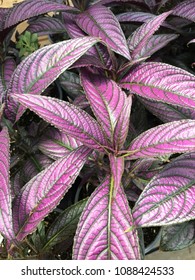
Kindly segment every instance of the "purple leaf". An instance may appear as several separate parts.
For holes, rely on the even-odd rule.
[[[9,137],[7,128],[3,128],[0,133],[0,231],[4,237],[10,241],[10,240],[14,239],[14,235],[13,228],[12,220],[11,199],[11,188],[9,180],[9,169],[10,165],[9,146],[10,145],[9,141]]]
[[[87,35],[78,25],[76,22],[75,16],[71,14],[66,13],[62,13],[63,23],[68,34],[69,34],[70,38],[76,38],[83,37]]]
[[[119,14],[116,16],[119,22],[126,22],[130,21],[135,22],[146,22],[150,20],[155,18],[155,15],[151,13],[142,12],[138,12],[134,11],[136,12],[127,12]]]
[[[125,141],[127,137],[129,129],[130,116],[132,104],[132,95],[129,95],[126,99],[126,101],[122,109],[116,124],[114,131],[114,146],[118,151],[122,148]]]
[[[99,55],[98,57],[93,55],[94,56],[90,55],[84,54],[86,55],[84,55],[73,64],[70,68],[70,69],[73,68],[89,67],[92,66],[97,67],[102,69],[106,69],[106,67],[99,58]]]
[[[121,3],[125,3],[130,4],[128,3],[139,4],[145,4],[144,0],[100,0],[95,2],[98,4],[104,5],[106,6],[121,5]]]
[[[17,239],[20,240],[24,239],[28,234],[32,233],[40,222],[46,216],[57,206],[62,198],[74,182],[85,162],[91,150],[85,147],[81,147],[76,150],[70,153],[69,155],[62,158],[53,163],[50,167],[47,168],[36,176],[24,186],[19,194],[16,198],[14,202],[13,208],[14,218],[14,229],[17,234]]]
[[[112,50],[130,60],[130,56],[125,37],[118,21],[114,14],[107,8],[103,6],[97,5],[91,7],[86,11],[78,15],[76,21],[79,26],[89,35],[101,38],[104,43],[112,49]]]
[[[107,137],[112,143],[116,141],[116,146],[121,139],[125,140],[123,135],[127,135],[128,127],[124,127],[122,120],[124,120],[124,114],[127,113],[126,117],[129,119],[130,110],[125,106],[127,101],[131,109],[131,101],[127,100],[126,94],[121,90],[115,82],[103,76],[97,75],[92,75],[88,70],[81,70],[81,81],[86,94],[87,98],[96,117],[105,133]],[[124,105],[126,110],[122,112]],[[118,120],[121,123],[117,127]],[[115,134],[115,132],[116,126],[118,129]],[[119,137],[116,139],[116,135]]]
[[[73,250],[73,259],[80,260],[125,260],[129,259],[131,260],[140,259],[139,245],[137,232],[134,228],[133,221],[126,197],[121,186],[114,198],[113,193],[113,181],[108,177],[94,192],[89,199],[80,219],[75,238]]]
[[[41,18],[33,19],[33,20],[28,22],[29,24],[28,28],[26,30],[32,33],[37,33],[39,36],[44,35],[48,35],[58,33],[63,33],[65,32],[65,28],[61,21],[59,19],[51,17],[43,17]]]
[[[170,42],[173,40],[174,40],[180,35],[172,34],[161,34],[159,35],[153,35],[146,43],[140,51],[140,53],[136,55],[136,59],[138,59],[144,57],[149,57],[156,52],[165,46]]]
[[[5,61],[3,65],[2,76],[3,74],[3,79],[5,83],[6,88],[8,87],[11,77],[16,67],[16,63],[14,59],[10,57],[9,56],[6,60],[5,58]]]
[[[40,139],[38,146],[42,153],[56,160],[57,159],[68,154],[73,150],[77,148],[83,144],[74,138],[67,134],[63,133],[55,128],[51,127],[44,134]]]
[[[152,19],[145,23],[140,27],[132,34],[128,40],[128,43],[130,51],[132,52],[131,55],[134,59],[139,58],[141,57],[141,53],[143,48],[144,48],[148,41],[151,37],[158,29],[160,26],[164,21],[171,13],[171,11],[167,12],[166,12]]]
[[[83,37],[81,38],[73,39],[61,42],[44,47],[36,51],[21,62],[15,71],[10,82],[9,93],[24,93],[39,94],[47,88],[52,82],[78,59],[91,47],[98,41],[96,38],[88,37]]]
[[[73,105],[68,102],[62,101],[58,99],[49,97],[26,94],[19,95],[13,95],[14,99],[20,102],[24,106],[36,113],[46,121],[70,136],[75,138],[87,146],[99,150],[104,151],[104,147],[107,143],[104,136],[102,131],[98,123],[88,114],[84,111]]]
[[[23,2],[13,6],[13,8],[7,9],[6,10],[3,14],[0,25],[1,27],[0,31],[1,30],[5,29],[20,22],[32,17],[37,16],[41,14],[45,14],[49,12],[55,11],[74,12],[79,11],[73,7],[72,7],[65,5],[59,4],[55,2],[44,0],[39,0],[35,2],[34,0],[27,0]]]
[[[155,15],[151,13],[141,12],[137,12],[133,11],[135,12],[127,12],[120,14],[117,15],[117,18],[119,22],[147,22],[151,20],[156,18],[156,16]],[[164,22],[161,23],[161,26],[171,29],[176,30],[178,29],[174,26],[164,21]]]
[[[195,153],[188,153],[190,154],[185,154],[177,158],[169,164],[156,176],[153,179],[146,187],[139,198],[134,208],[133,213],[134,220],[136,225],[144,227],[147,226],[159,226],[180,223],[190,220],[195,219]]]
[[[121,186],[121,182],[124,170],[124,157],[116,157],[115,155],[111,154],[109,154],[110,166],[110,168],[113,180],[113,186],[114,190],[113,193],[113,197],[115,197],[117,193]]]
[[[161,125],[155,127],[146,131],[133,140],[128,148],[131,154],[128,158],[131,159],[152,157],[168,155],[175,153],[181,153],[195,150],[195,120],[181,120]]]
[[[192,21],[195,21],[195,9],[194,0],[188,0],[186,1],[185,1],[181,3],[179,3],[172,11],[174,12],[171,14],[185,18]]]
[[[14,93],[24,93],[39,94],[45,90],[55,79],[69,67],[78,59],[92,46],[97,42],[97,39],[90,37],[85,37],[83,38],[74,39],[61,42],[41,48],[30,55],[19,64],[12,76],[8,90],[8,94],[11,95]],[[14,115],[12,118],[13,122],[18,120],[24,112],[24,108],[15,104],[10,96],[9,101],[14,108],[12,111],[16,112],[16,116],[14,121]]]
[[[170,104],[194,109],[195,103],[195,95],[194,91],[195,85],[195,76],[186,71],[181,69],[164,63],[154,62],[146,62],[136,67],[123,78],[120,83],[121,87],[128,89],[132,92],[149,99],[159,101]]]
[[[147,109],[151,112],[161,120],[166,123],[167,122],[175,121],[183,119],[195,119],[195,109],[191,109],[183,107],[176,106],[151,100],[143,98],[140,98],[141,101]]]
[[[73,99],[80,95],[83,91],[83,89],[80,83],[79,75],[73,72],[69,71],[64,71],[59,77],[60,86],[66,91],[69,96]]]

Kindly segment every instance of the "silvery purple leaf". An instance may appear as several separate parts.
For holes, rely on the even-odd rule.
[[[46,46],[36,51],[30,55],[19,64],[14,73],[12,77],[8,91],[10,93],[24,93],[39,94],[45,90],[53,81],[69,67],[87,51],[91,47],[98,41],[97,38],[87,37],[80,38],[74,39],[64,41],[54,44]]]
[[[24,93],[39,94],[45,90],[55,79],[69,67],[78,59],[92,46],[97,42],[97,39],[90,37],[85,37],[83,38],[74,39],[61,42],[44,47],[36,51],[21,62],[16,69],[12,76],[9,86],[8,91],[8,95],[12,95],[14,93]],[[24,108],[16,103],[12,100],[12,97],[9,97],[8,106],[9,108],[9,105],[14,108],[14,116],[12,116],[13,122],[18,120],[24,112]]]
[[[65,28],[62,22],[58,18],[50,17],[43,17],[41,18],[33,19],[33,20],[28,22],[29,24],[28,28],[26,30],[32,33],[36,33],[40,36],[43,35],[47,35],[59,33],[63,33],[65,32]]]
[[[10,155],[9,148],[10,144],[8,132],[7,128],[2,128],[0,132],[0,231],[3,236],[10,241],[14,238],[14,234],[12,220],[11,199],[11,188],[9,180]]]
[[[69,69],[75,68],[88,67],[92,66],[97,67],[102,69],[106,69],[106,67],[99,58],[99,54],[97,58],[97,56],[85,54],[86,55],[84,55],[75,62]]]
[[[118,119],[116,125],[114,129],[114,145],[115,149],[119,151],[123,146],[127,137],[129,130],[130,116],[132,105],[132,95],[129,95],[126,99],[126,101],[122,109]]]
[[[130,110],[126,110],[122,113],[123,108],[128,101],[131,109],[131,101],[127,100],[126,94],[121,90],[115,82],[103,76],[97,75],[93,75],[87,70],[81,70],[81,81],[86,94],[88,100],[95,115],[106,135],[109,140],[117,145],[121,137],[125,140],[124,134],[126,135],[128,130],[128,126],[124,128],[124,125],[121,119],[121,115],[124,115],[127,111],[130,115]],[[118,130],[115,132],[118,120],[121,123],[118,126]],[[125,117],[127,117],[127,121],[129,119],[129,115]],[[114,139],[116,138],[115,133],[118,137],[118,139]]]
[[[133,11],[135,12],[128,12],[122,13],[117,15],[117,18],[119,22],[147,22],[155,18],[156,16],[154,14],[150,13],[143,12],[139,12]],[[161,26],[171,29],[176,30],[178,29],[174,26],[164,21],[164,22],[161,23]]]
[[[181,156],[177,158],[172,162],[166,165],[166,166],[158,175],[154,177],[146,187],[139,198],[133,210],[133,217],[136,225],[144,227],[155,226],[159,226],[175,224],[195,219],[195,153],[189,153]]]
[[[116,157],[115,155],[111,154],[109,154],[110,165],[110,169],[113,180],[113,197],[115,197],[118,191],[121,186],[121,182],[124,171],[124,157]]]
[[[26,236],[34,231],[39,223],[57,206],[62,198],[69,189],[74,182],[85,162],[88,156],[91,152],[91,150],[85,147],[81,147],[76,150],[70,153],[69,155],[59,159],[50,166],[36,176],[31,179],[21,190],[21,191],[14,201],[13,207],[14,223],[14,229],[18,240],[23,240]]]
[[[194,109],[195,103],[195,95],[194,91],[195,87],[195,76],[186,71],[181,69],[164,63],[154,62],[146,62],[136,67],[123,78],[120,83],[121,87],[128,89],[132,92],[146,98],[153,100],[159,101],[170,104]]]
[[[56,11],[70,12],[74,12],[79,11],[73,7],[68,6],[63,4],[59,4],[55,2],[44,0],[37,0],[36,2],[33,0],[27,0],[23,2],[13,6],[12,8],[6,10],[2,19],[0,24],[1,28],[0,30],[6,29],[7,28],[20,22],[32,17],[37,16],[41,14],[45,14],[49,12]]]
[[[121,3],[126,3],[141,4],[139,3],[143,4],[145,3],[144,0],[98,0],[95,3],[95,4],[99,4],[107,6],[107,5],[110,6],[117,5],[121,5]]]
[[[142,25],[142,26],[135,30],[135,31],[130,37],[127,42],[130,50],[131,51],[131,55],[134,59],[139,58],[140,58],[143,47],[144,48],[148,41],[155,32],[157,31],[160,26],[164,21],[171,13],[171,11],[163,13],[160,15],[155,17]]]
[[[194,220],[186,222],[179,224],[162,227],[162,231],[160,243],[160,250],[165,251],[171,251],[180,250],[185,248],[189,246],[195,242],[195,221]]]
[[[154,158],[143,158],[135,161],[132,165],[129,171],[133,176],[133,177],[140,178],[145,180],[149,180],[157,174],[161,170],[163,166],[163,162],[161,160]]]
[[[63,133],[55,128],[50,126],[41,138],[38,144],[38,147],[42,153],[56,160],[57,159],[68,154],[73,150],[77,148],[83,144],[68,134]]]
[[[151,13],[142,12],[138,12],[134,11],[136,12],[127,12],[119,14],[116,16],[119,22],[126,22],[130,21],[135,22],[146,22],[150,20],[155,18],[155,15]]]
[[[66,91],[69,96],[73,99],[82,94],[83,90],[82,86],[80,84],[80,80],[79,75],[73,72],[69,71],[64,71],[59,77],[60,86]]]
[[[75,138],[87,146],[99,150],[104,151],[104,147],[108,144],[99,125],[96,120],[84,111],[69,103],[58,99],[49,97],[26,94],[18,95],[20,94],[16,94],[12,96],[24,106],[28,108],[37,114],[52,125],[59,129],[63,132]]]
[[[88,34],[92,36],[101,38],[103,42],[115,52],[123,56],[128,59],[130,59],[130,56],[125,37],[118,21],[114,14],[107,8],[103,6],[97,5],[91,7],[86,11],[78,15],[76,21],[79,26]]]
[[[148,130],[140,135],[132,141],[128,149],[130,153],[129,159],[145,158],[150,157],[158,157],[166,155],[170,155],[176,153],[182,153],[195,150],[195,120],[181,120],[157,126]]]
[[[5,85],[6,89],[8,87],[11,77],[16,67],[16,63],[14,59],[10,57],[7,57],[5,60],[5,61],[3,65],[3,78]]]
[[[24,177],[22,178],[25,183],[29,181],[41,171],[50,166],[53,162],[53,160],[42,154],[34,154],[28,159],[24,162],[24,165],[22,169],[21,168],[20,176]]]
[[[188,0],[178,4],[177,6],[173,8],[173,13],[171,14],[185,18],[192,21],[195,21],[195,9],[194,0]]]
[[[62,212],[55,220],[51,225],[48,230],[47,233],[47,238],[46,243],[43,248],[43,250],[49,249],[60,242],[64,241],[68,241],[69,239],[73,238],[75,233],[80,216],[87,202],[87,199],[84,199],[69,207]]]
[[[136,59],[138,59],[144,57],[149,57],[159,50],[165,46],[173,40],[174,40],[180,35],[172,34],[162,34],[158,35],[153,35],[146,43],[140,51],[139,54],[136,55]]]
[[[167,122],[175,121],[183,119],[195,119],[195,109],[191,109],[183,107],[173,105],[155,101],[144,98],[140,98],[141,101],[147,109],[151,112],[161,120],[166,123]]]
[[[81,28],[77,25],[75,16],[71,14],[66,13],[62,13],[62,17],[64,26],[66,30],[70,37],[70,38],[74,38],[83,37],[87,35]]]
[[[111,177],[107,177],[105,181],[95,190],[89,199],[82,213],[75,237],[73,249],[73,259],[80,260],[125,260],[129,259],[131,260],[140,259],[139,245],[137,232],[134,226],[129,206],[122,187],[119,188],[114,198],[113,195],[113,185]]]

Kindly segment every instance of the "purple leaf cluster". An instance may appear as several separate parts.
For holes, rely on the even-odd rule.
[[[47,252],[69,244],[73,251],[72,258],[76,260],[132,260],[144,258],[145,241],[141,239],[142,227],[162,227],[161,247],[170,250],[187,246],[194,240],[190,233],[194,229],[195,205],[195,78],[192,67],[184,64],[182,56],[180,65],[175,65],[168,54],[175,52],[169,43],[177,41],[194,21],[195,1],[189,0],[165,10],[168,1],[125,0],[73,1],[73,7],[54,1],[37,1],[27,0],[9,9],[0,9],[0,30],[6,34],[0,56],[0,130],[0,232],[3,236],[7,253],[14,258],[19,254],[18,248],[31,245],[29,251],[33,256],[33,250],[43,258]],[[25,58],[20,58],[11,38],[14,26],[28,18],[27,32],[39,34],[37,36],[48,35],[51,43],[31,53]],[[68,203],[68,194],[76,186],[74,202],[79,202],[60,210],[61,202]],[[178,237],[178,247],[175,240],[167,246],[178,226],[183,230],[182,236]],[[186,38],[185,47],[193,48],[194,39],[193,35]],[[117,6],[125,9],[121,14],[117,12]],[[172,21],[183,23],[175,27]],[[184,234],[188,235],[188,240],[184,242]],[[57,11],[54,15],[46,14],[52,11]],[[81,192],[84,198],[90,197],[81,201]]]

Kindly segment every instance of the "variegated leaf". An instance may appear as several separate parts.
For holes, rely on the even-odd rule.
[[[114,189],[113,188],[113,180],[108,176],[105,181],[96,189],[89,199],[80,219],[74,242],[73,253],[73,259],[80,260],[125,260],[129,259],[131,260],[140,259],[139,245],[137,232],[134,226],[131,214],[126,197],[121,186],[115,196],[113,196]]]
[[[36,113],[46,121],[68,135],[75,138],[87,146],[96,149],[103,151],[105,146],[107,146],[107,142],[99,125],[91,116],[84,111],[77,107],[67,102],[54,98],[47,97],[28,94],[24,94],[20,95],[18,94],[13,95],[14,99],[20,102],[24,106],[28,108]]]
[[[176,153],[182,153],[195,150],[195,120],[181,120],[161,125],[155,127],[146,131],[133,140],[128,148],[130,152],[130,156],[127,158],[132,159],[152,157],[158,157],[166,155],[170,155]]]
[[[175,224],[195,219],[195,152],[191,153],[185,154],[177,158],[172,162],[166,165],[166,166],[159,174],[155,176],[145,188],[135,205],[133,211],[133,217],[136,225],[144,227],[155,226],[161,226]]]
[[[111,11],[107,8],[103,6],[100,5],[96,6],[96,5],[89,8],[89,9],[82,13],[78,15],[76,21],[79,26],[88,34],[95,37],[101,38],[104,43],[112,49],[112,50],[130,60],[130,56],[125,37],[119,23],[117,19]]]
[[[13,207],[14,225],[14,229],[17,235],[17,240],[23,240],[25,236],[26,236],[34,231],[39,223],[57,206],[62,198],[74,182],[85,162],[88,156],[91,152],[91,150],[85,147],[81,147],[76,150],[70,153],[69,155],[59,159],[50,166],[34,177],[23,187],[18,195],[14,201]]]
[[[170,104],[194,109],[195,105],[195,95],[194,91],[195,87],[195,76],[186,71],[181,69],[164,63],[152,62],[146,62],[136,67],[131,71],[122,79],[120,83],[121,87],[128,89],[132,92],[146,98],[153,100],[159,101]]]

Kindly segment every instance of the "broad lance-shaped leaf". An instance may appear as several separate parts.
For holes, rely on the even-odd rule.
[[[137,29],[136,30],[130,37],[127,42],[130,50],[131,51],[131,55],[134,59],[136,58],[140,58],[142,49],[143,49],[145,45],[151,37],[158,29],[162,23],[163,23],[167,16],[168,16],[172,13],[170,11],[162,14],[147,22]]]
[[[80,38],[69,40],[61,42],[41,48],[30,55],[19,64],[12,76],[8,90],[8,95],[12,95],[14,93],[24,93],[39,94],[45,90],[53,81],[77,60],[90,48],[99,40],[97,38],[87,37]],[[16,117],[13,116],[13,122],[18,120],[25,110],[22,106],[18,107],[16,103],[14,110]],[[10,98],[7,106],[9,110],[9,104],[11,103],[12,108],[14,104],[12,98]]]
[[[131,260],[140,259],[139,245],[137,231],[134,227],[133,221],[128,203],[122,187],[119,188],[115,197],[113,197],[113,180],[108,176],[103,183],[95,190],[89,199],[85,208],[81,216],[75,237],[73,249],[73,259],[80,260],[121,260],[129,259]]]
[[[31,0],[27,0],[23,2],[15,5],[14,4],[13,8],[7,9],[1,9],[4,10],[3,16],[0,21],[0,30],[6,29],[7,28],[20,22],[32,17],[37,16],[41,14],[45,14],[49,12],[57,11],[70,12],[77,12],[78,10],[73,7],[67,6],[68,5],[59,4],[53,1],[41,0],[35,0],[37,1]]]
[[[170,104],[194,109],[195,105],[195,76],[186,71],[181,69],[164,63],[150,62],[146,62],[136,67],[123,78],[120,83],[121,87],[128,89],[132,92],[146,98],[153,100],[159,101]]]
[[[91,47],[98,42],[98,38],[94,38],[87,36],[89,37],[85,37],[74,39],[64,41],[44,47],[36,51],[30,55],[19,64],[14,73],[12,77],[8,91],[9,94],[14,93],[24,93],[39,94],[45,90],[52,82],[78,59]]]
[[[103,42],[105,42],[107,46],[111,48],[112,50],[128,59],[130,59],[130,55],[124,34],[117,19],[113,13],[107,8],[103,6],[99,5],[90,7],[87,11],[86,11],[78,15],[76,21],[79,26],[88,34],[92,36],[101,38]]]
[[[115,136],[114,133],[115,129],[120,116],[125,114],[128,110],[129,115],[125,117],[129,120],[130,111],[126,108],[125,112],[122,112],[123,108],[128,101],[131,109],[131,102],[127,99],[126,95],[115,82],[105,77],[99,75],[95,75],[91,74],[88,70],[81,70],[81,81],[87,97],[90,103],[90,105],[97,119],[105,133],[108,139],[110,139],[113,144]],[[120,121],[120,124],[118,128],[121,132],[116,132],[117,136],[119,136],[119,139],[116,139],[116,146],[118,141],[120,142],[121,136],[125,140],[121,133],[126,135],[128,130],[128,126],[123,127],[124,123]],[[126,131],[122,131],[126,129]]]
[[[58,99],[49,97],[26,94],[19,95],[19,94],[13,95],[14,99],[20,102],[24,106],[28,108],[37,114],[45,120],[63,132],[75,138],[87,146],[91,148],[100,150],[104,152],[104,146],[106,146],[107,142],[99,125],[96,120],[91,117],[88,113],[68,102],[63,101]]]
[[[21,190],[21,191],[14,201],[13,206],[14,226],[14,230],[17,235],[17,240],[22,240],[26,236],[34,231],[41,220],[51,212],[59,203],[62,198],[69,189],[74,182],[85,162],[88,156],[91,152],[91,150],[85,147],[81,147],[76,150],[70,153],[69,155],[59,159],[50,166],[36,176],[31,179]]]
[[[194,0],[188,0],[178,4],[174,9],[173,7],[173,15],[179,16],[187,19],[193,21],[195,21],[195,5]]]
[[[145,57],[149,57],[150,56],[165,46],[170,42],[173,40],[174,40],[180,35],[172,34],[162,34],[158,35],[154,35],[148,40],[144,46],[140,51],[138,56],[136,56],[137,60],[139,58]]]
[[[37,33],[39,36],[44,35],[49,35],[59,33],[65,33],[65,28],[61,20],[57,18],[49,17],[43,17],[41,18],[33,19],[31,22],[31,19],[28,23],[29,25],[27,29],[26,30],[32,33]]]
[[[44,250],[49,249],[60,242],[64,241],[68,241],[68,240],[73,238],[76,231],[77,225],[79,221],[80,216],[87,202],[87,199],[84,199],[69,207],[62,212],[55,220],[51,225],[49,228],[47,232],[47,239],[45,244],[43,248],[43,252]]]
[[[151,13],[141,12],[137,12],[133,11],[135,12],[127,12],[120,14],[117,15],[117,20],[118,18],[119,22],[146,22],[151,20],[157,17],[155,15]],[[162,22],[161,25],[162,26],[175,30],[176,30],[176,27],[172,26],[173,25],[166,23],[168,22]]]
[[[41,137],[39,142],[38,143],[38,147],[42,153],[54,159],[57,159],[69,153],[73,150],[77,148],[83,144],[74,138],[67,134],[63,133],[55,128],[54,127],[50,127],[49,129],[45,131],[44,135]]]
[[[143,133],[133,140],[127,150],[129,150],[130,154],[129,159],[133,159],[150,157],[154,157],[174,154],[175,153],[182,153],[195,150],[195,120],[181,120],[179,121],[171,122],[166,124],[160,125],[151,129],[150,129]]]
[[[9,162],[10,158],[9,153],[9,137],[7,128],[3,128],[0,133],[0,232],[4,237],[10,241],[10,240],[14,239],[14,234],[12,220],[11,199],[11,186],[9,180],[9,168],[10,164]]]
[[[177,158],[172,162],[165,167],[162,172],[155,176],[151,181],[145,188],[134,207],[133,212],[133,217],[136,225],[144,227],[168,225],[180,223],[190,220],[195,219],[195,152],[191,153],[185,154]]]

